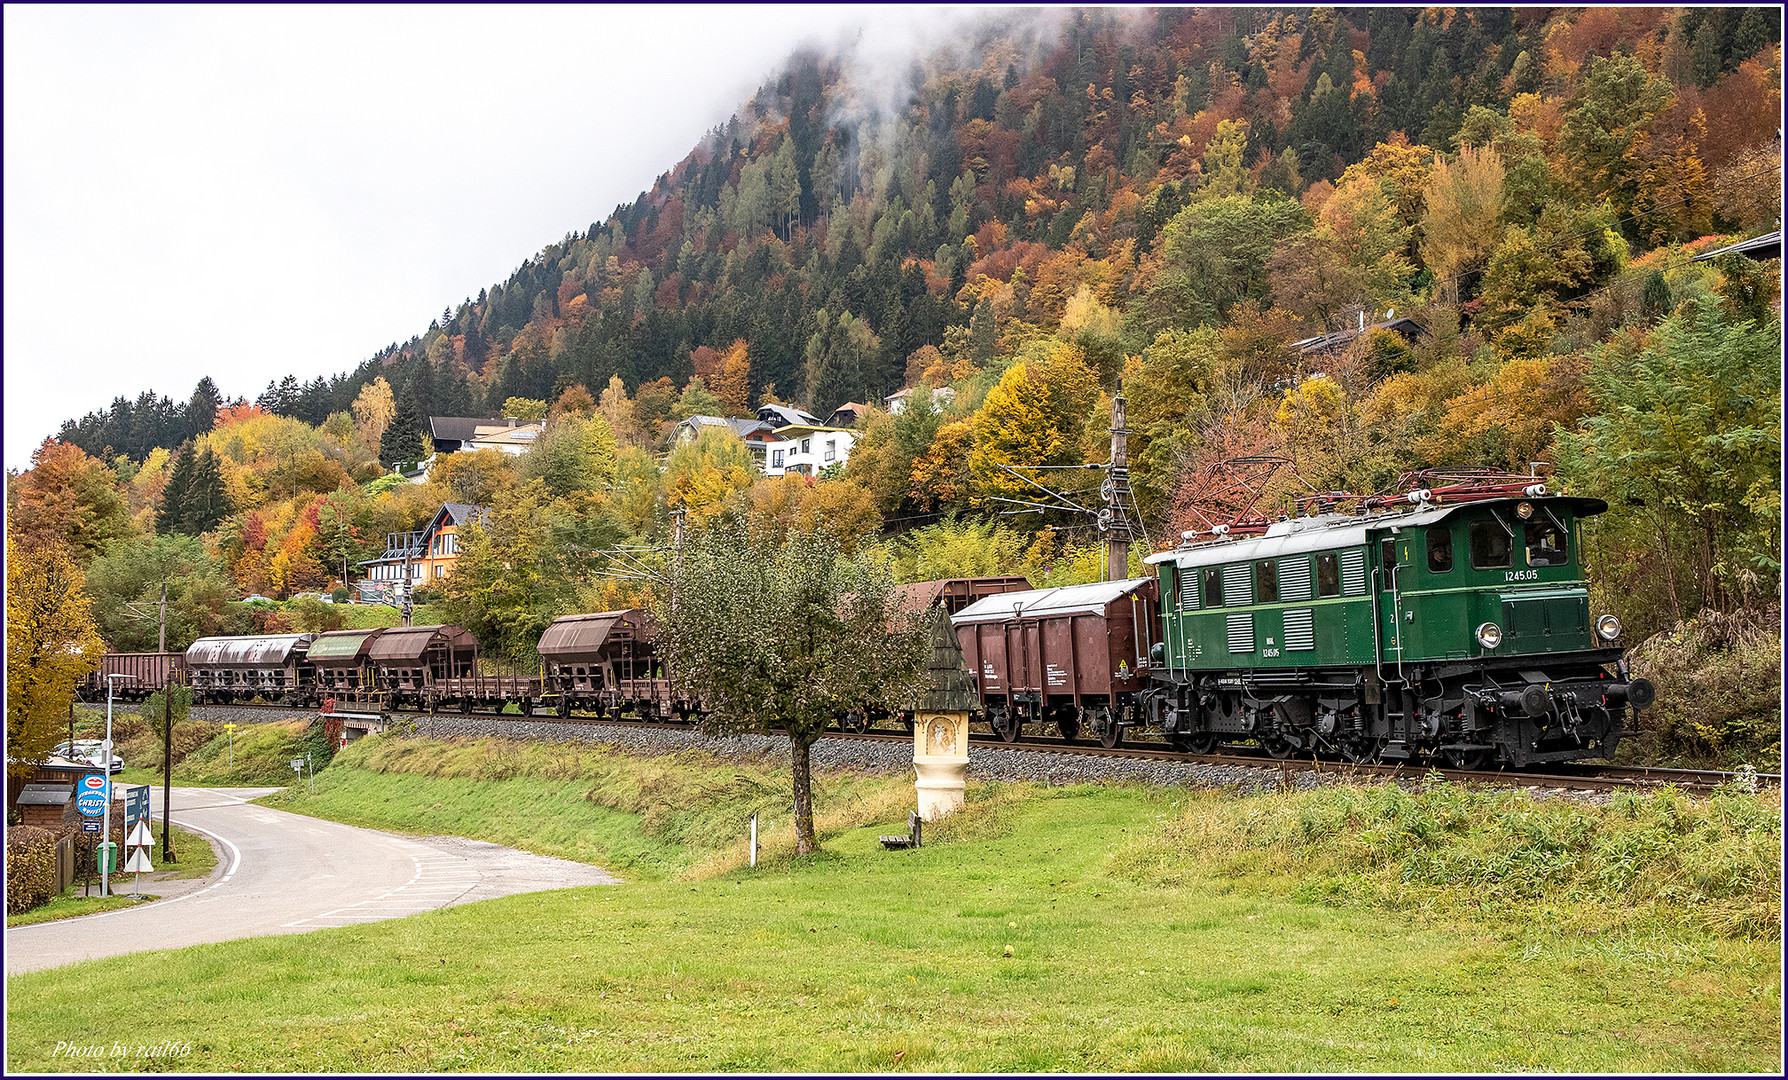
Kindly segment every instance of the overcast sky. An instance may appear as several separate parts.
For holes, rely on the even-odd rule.
[[[4,7],[4,460],[18,469],[61,422],[151,389],[182,402],[208,373],[227,397],[257,397],[271,378],[331,375],[352,369],[382,347],[424,331],[432,317],[504,278],[528,256],[633,199],[733,112],[803,38],[829,44],[864,23],[881,42],[928,37],[950,18],[936,9],[865,9],[834,6],[600,7]]]

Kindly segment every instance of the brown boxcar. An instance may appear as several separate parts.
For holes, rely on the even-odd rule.
[[[992,595],[967,606],[952,617],[967,668],[976,685],[984,719],[1007,741],[1016,739],[1026,723],[1053,722],[1066,740],[1086,729],[1108,747],[1118,745],[1123,727],[1140,721],[1137,695],[1149,686],[1147,671],[1149,651],[1158,634],[1153,620],[1157,586],[1153,577]]]
[[[433,710],[442,696],[438,684],[446,680],[468,677],[474,674],[479,644],[471,633],[454,624],[387,628],[369,647],[368,656],[375,671],[375,684],[389,706],[420,705]]]
[[[130,654],[108,653],[102,657],[99,668],[88,675],[79,688],[80,700],[91,702],[104,702],[107,692],[105,676],[112,674],[131,676],[114,680],[114,700],[139,701],[164,688],[170,680],[183,681],[186,669],[185,653],[146,653]]]
[[[598,714],[631,712],[645,720],[693,710],[692,704],[676,700],[665,667],[655,648],[660,628],[652,614],[639,608],[563,616],[548,626],[537,647],[546,665],[545,692],[560,715],[568,715],[572,707],[592,709]]]
[[[370,658],[371,648],[386,631],[382,628],[334,631],[319,634],[311,644],[306,658],[314,670],[316,693],[323,698],[355,695],[371,691],[374,687],[374,671]]]

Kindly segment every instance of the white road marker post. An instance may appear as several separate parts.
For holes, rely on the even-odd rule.
[[[753,814],[751,821],[750,848],[750,866],[754,868],[757,864],[757,854],[758,850],[757,831],[758,822],[757,815]]]

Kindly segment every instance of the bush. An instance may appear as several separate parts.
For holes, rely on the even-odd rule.
[[[348,599],[351,591],[345,587],[339,587],[332,591],[331,596],[332,601],[337,604],[345,603]]]
[[[55,838],[48,830],[30,826],[8,827],[6,834],[6,865],[7,914],[18,914],[40,906],[52,899],[55,889]]]
[[[1633,671],[1650,679],[1657,685],[1657,703],[1641,714],[1640,727],[1649,734],[1645,741],[1624,743],[1621,749],[1656,760],[1721,767],[1749,763],[1769,772],[1781,771],[1781,611],[1775,607],[1731,613],[1704,612],[1648,639],[1629,654]]]

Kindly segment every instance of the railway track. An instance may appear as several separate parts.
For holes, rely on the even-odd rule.
[[[1674,787],[1703,793],[1730,784],[1781,788],[1781,774],[1582,764],[1554,767],[1551,771],[1459,770],[1422,763],[1350,763],[1295,757],[1280,759],[1262,755],[1226,753],[1198,754],[1177,751],[1163,742],[1142,741],[1140,737],[1116,748],[1033,735],[1009,742],[993,734],[970,733],[970,745],[985,750],[1025,751],[1140,760],[1152,760],[1277,770],[1287,775],[1308,772],[1363,779],[1416,779],[1437,776],[1457,783],[1593,791]],[[480,719],[547,724],[609,725],[625,727],[693,729],[697,722],[672,718],[647,722],[626,718],[508,713],[475,712],[470,714],[444,713],[431,714],[438,719]],[[911,743],[910,732],[867,731],[863,732],[829,731],[825,738],[902,743]],[[236,705],[195,707],[257,710],[289,715],[314,711],[297,705]],[[418,719],[432,716],[425,711],[391,710],[381,715]]]

